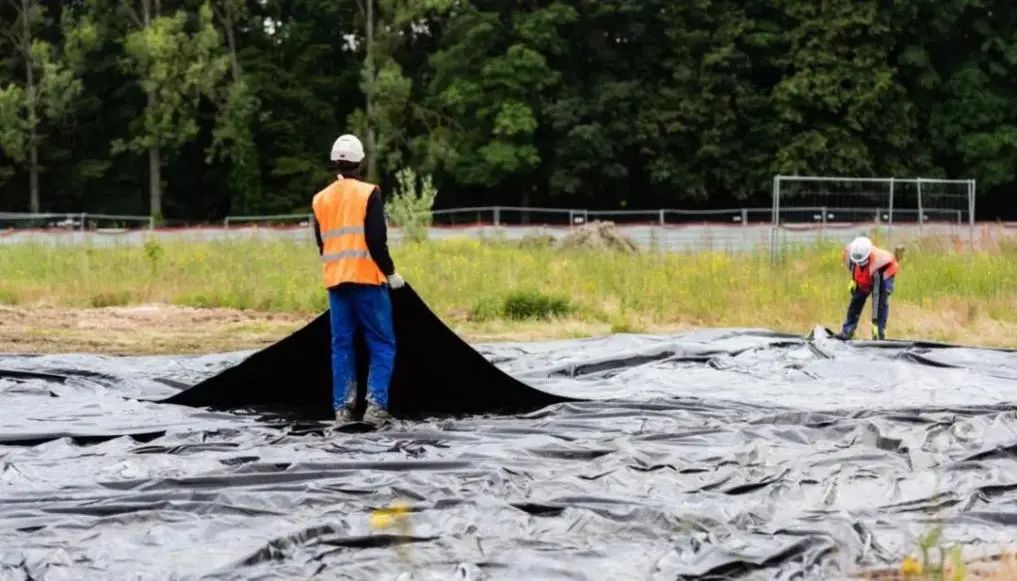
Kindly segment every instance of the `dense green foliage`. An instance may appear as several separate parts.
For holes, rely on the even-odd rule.
[[[0,6],[0,98],[0,210],[29,210],[31,173],[38,175],[41,210],[159,214],[171,220],[207,221],[227,214],[306,211],[311,197],[328,179],[327,149],[338,134],[355,130],[375,152],[371,172],[389,192],[402,166],[434,177],[438,207],[491,203],[616,208],[766,203],[773,173],[971,177],[978,179],[983,218],[1009,206],[1017,177],[1017,8],[1004,0],[687,0],[561,0],[542,2],[511,0],[13,0]]]

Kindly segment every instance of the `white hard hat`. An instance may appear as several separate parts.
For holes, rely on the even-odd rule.
[[[873,245],[870,239],[866,237],[857,237],[849,244],[849,258],[853,263],[863,265],[868,262],[868,260],[872,252]]]
[[[345,161],[355,163],[361,162],[365,156],[364,148],[360,140],[356,136],[349,134],[345,134],[336,139],[332,146],[330,156],[330,161]]]

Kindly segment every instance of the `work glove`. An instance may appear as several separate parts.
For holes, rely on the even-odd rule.
[[[849,285],[849,294],[854,295],[857,289],[857,282],[853,280],[852,280]]]
[[[885,340],[886,338],[885,329],[879,329],[874,323],[872,326],[872,340]]]
[[[391,289],[397,289],[401,288],[405,285],[405,281],[397,272],[392,275],[388,276],[388,283]]]

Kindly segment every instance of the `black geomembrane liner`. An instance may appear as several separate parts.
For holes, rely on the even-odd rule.
[[[474,414],[494,412],[511,413],[529,411],[570,399],[533,389],[498,369],[455,334],[431,311],[410,286],[391,292],[397,348],[397,356],[390,388],[390,410],[400,416],[417,416],[429,414]],[[190,389],[167,399],[167,403],[218,408],[256,406],[264,410],[287,411],[318,419],[333,418],[329,319],[326,311],[294,334]],[[367,355],[362,339],[357,340],[359,406],[362,410],[366,385]]]

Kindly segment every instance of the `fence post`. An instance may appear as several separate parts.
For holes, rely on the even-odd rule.
[[[741,216],[742,228],[742,240],[743,250],[747,250],[750,246],[749,240],[748,221],[748,209],[743,207],[740,211]]]
[[[922,178],[917,178],[917,194],[918,214],[919,236],[923,236],[924,215],[922,199]]]
[[[155,229],[155,220],[154,216],[149,216],[148,221],[149,225],[149,229],[150,231]]]
[[[80,229],[83,233],[86,229],[86,225],[87,213],[82,212],[79,217],[80,221]]]
[[[889,201],[888,216],[888,247],[893,247],[893,222],[894,200],[895,178],[891,177],[890,180]]]
[[[820,208],[821,210],[821,217],[820,240],[821,245],[825,240],[825,228],[827,221],[827,208],[828,207],[824,206]]]
[[[778,239],[780,202],[779,197],[780,176],[775,176],[773,180],[773,202],[772,213],[771,236],[771,263],[775,262],[777,257],[777,251]]]
[[[660,209],[658,213],[658,228],[654,229],[651,225],[650,234],[651,232],[651,245],[654,246],[657,251],[661,251],[663,247],[660,240],[667,236],[667,232],[665,231],[666,221],[666,212],[664,209]],[[659,229],[659,235],[655,234]]]
[[[975,246],[975,180],[969,180],[968,186],[969,198],[969,242],[970,250],[974,252]]]
[[[496,227],[500,226],[501,208],[500,206],[495,206],[493,209],[493,218],[494,226]]]

